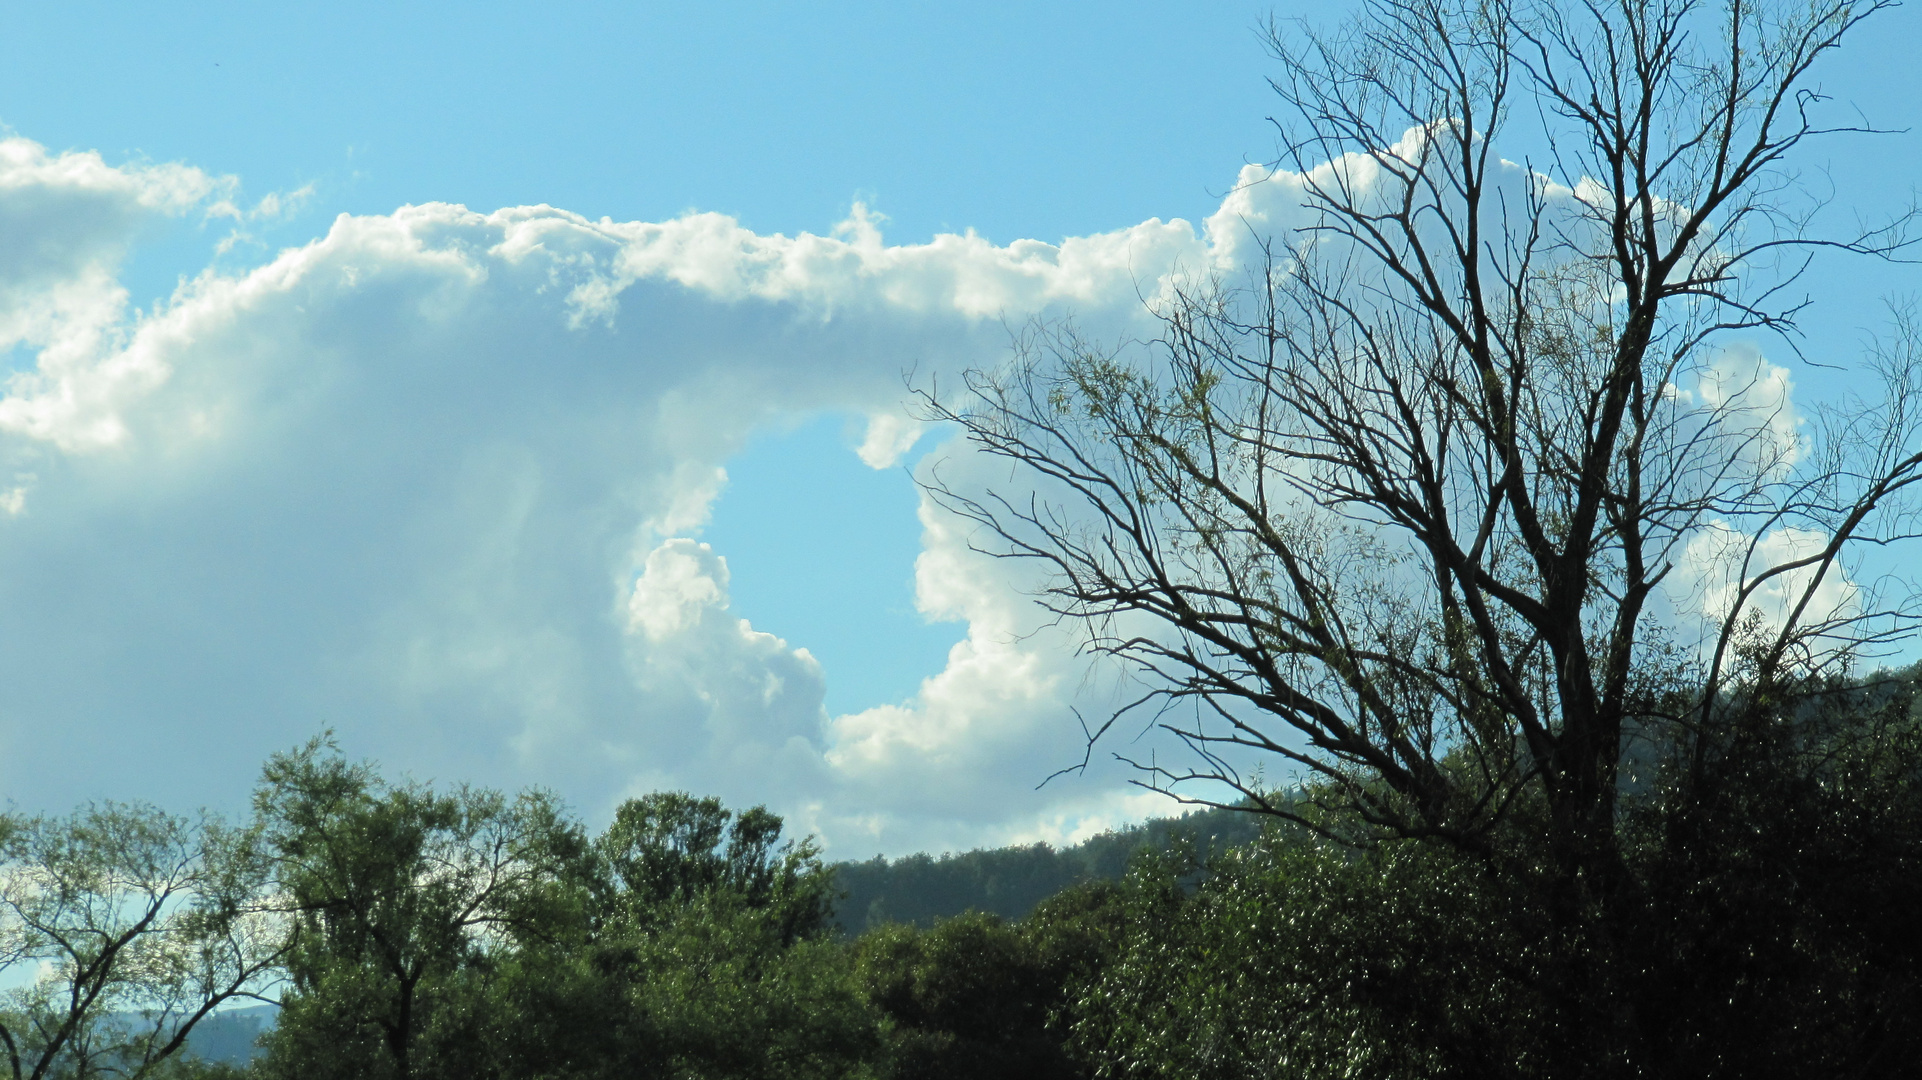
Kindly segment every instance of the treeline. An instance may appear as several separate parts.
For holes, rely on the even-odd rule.
[[[809,840],[784,838],[782,820],[759,807],[733,812],[715,800],[668,792],[627,801],[604,831],[593,835],[550,796],[392,781],[320,740],[265,765],[249,822],[237,824],[128,805],[96,804],[64,817],[0,816],[0,1045],[12,1080],[103,1078],[388,1078],[1085,1076],[1065,1039],[1061,1003],[1107,956],[1109,882],[1060,890],[1025,921],[972,912],[927,930],[889,923],[855,936],[836,928],[837,875]],[[234,1037],[260,1022],[232,1023],[238,1005],[279,1004],[253,1055],[235,1054]],[[964,895],[903,888],[912,903],[953,904]],[[863,864],[872,874],[922,864]],[[1148,838],[1140,829],[1108,844]]]
[[[1555,1022],[1570,950],[1554,936],[1584,931],[1522,827],[1475,849],[1445,837],[1388,839],[1314,787],[1296,793],[1292,823],[1221,812],[1127,830],[1058,852],[1039,847],[831,866],[770,813],[669,792],[632,800],[596,835],[545,795],[396,782],[318,742],[268,762],[247,823],[181,818],[143,807],[91,806],[65,818],[0,817],[0,1038],[12,1080],[118,1076],[213,1080],[596,1080],[617,1078],[987,1078],[1506,1077],[1627,1075],[1621,1062],[1570,1056]],[[1613,978],[1644,1014],[1664,1017],[1639,1056],[1675,1076],[1907,1076],[1922,1057],[1922,952],[1912,917],[1922,886],[1922,728],[1908,678],[1723,716],[1715,738],[1646,745],[1623,782],[1624,852],[1637,893],[1632,922],[1601,928],[1632,947]],[[193,1035],[219,1008],[277,1000],[279,1017],[245,1065],[198,1060]]]
[[[593,836],[549,795],[395,783],[321,740],[268,762],[244,825],[126,805],[92,805],[66,817],[0,816],[0,978],[0,1039],[11,1078],[186,1077],[1083,1076],[1090,1070],[1069,1044],[1066,1002],[1112,955],[1119,886],[1133,851],[1154,847],[1193,867],[1260,832],[1248,816],[1220,810],[1119,830],[1059,851],[1045,845],[826,866],[811,841],[783,838],[783,821],[759,807],[733,813],[715,800],[662,792],[625,803],[605,831]]]

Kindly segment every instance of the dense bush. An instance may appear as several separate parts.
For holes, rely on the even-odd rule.
[[[1624,803],[1625,877],[1634,891],[1613,919],[1566,912],[1546,855],[1522,841],[1527,823],[1493,847],[1469,850],[1437,838],[1342,843],[1299,827],[1278,828],[1220,860],[1194,889],[1180,883],[1191,867],[1171,857],[1141,858],[1120,891],[1121,945],[1074,1002],[1073,1046],[1107,1078],[1183,1077],[1906,1076],[1922,1056],[1922,950],[1907,913],[1922,890],[1922,726],[1910,682],[1830,690],[1799,698],[1792,709],[1747,701],[1712,729],[1670,733],[1649,756],[1653,772]],[[1631,1035],[1635,1065],[1585,1054],[1576,1010],[1602,1010]],[[1569,970],[1573,958],[1627,958],[1616,970]],[[1331,833],[1353,823],[1326,819]]]

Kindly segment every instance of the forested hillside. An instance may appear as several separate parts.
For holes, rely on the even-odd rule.
[[[883,858],[832,864],[837,887],[845,893],[835,907],[835,923],[846,932],[856,933],[890,923],[905,923],[927,928],[939,919],[977,910],[1011,920],[1025,917],[1044,900],[1076,884],[1122,878],[1137,851],[1180,849],[1200,863],[1259,836],[1260,818],[1235,810],[1212,809],[1159,819],[1101,834],[1061,850],[1042,843],[937,855],[918,854],[891,861]]]

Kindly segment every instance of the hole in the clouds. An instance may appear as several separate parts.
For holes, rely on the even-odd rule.
[[[199,207],[179,218],[158,218],[148,221],[135,238],[125,262],[117,268],[116,278],[128,291],[128,301],[133,309],[146,310],[171,298],[183,280],[194,276],[213,261],[215,246],[226,231],[220,223],[201,223]]]
[[[32,371],[37,367],[38,349],[22,341],[0,352],[0,372],[10,373]]]
[[[826,675],[826,707],[835,715],[905,699],[915,693],[922,679],[943,669],[948,650],[966,634],[962,623],[928,624],[914,608],[913,564],[921,549],[917,491],[904,468],[873,470],[859,460],[841,417],[819,417],[792,431],[763,436],[727,465],[729,482],[702,537],[729,561],[731,611],[760,629],[807,648],[822,664]]]
[[[151,219],[142,227],[116,277],[127,290],[132,308],[147,311],[170,300],[183,282],[212,267],[232,276],[270,261],[281,247],[290,242],[303,242],[314,235],[312,215],[302,215],[297,204],[278,217],[252,219],[240,225],[225,217],[204,218],[205,203],[178,217]],[[256,205],[253,199],[236,192],[233,197],[248,206]]]

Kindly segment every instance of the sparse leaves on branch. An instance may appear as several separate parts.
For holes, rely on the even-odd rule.
[[[287,940],[271,899],[257,835],[208,817],[188,818],[137,805],[95,804],[66,817],[15,819],[0,825],[0,974],[24,983],[0,995],[0,1048],[9,1080],[101,1075],[134,1078],[153,1076],[180,1054],[194,1028],[223,1003],[255,998],[274,986]]]

